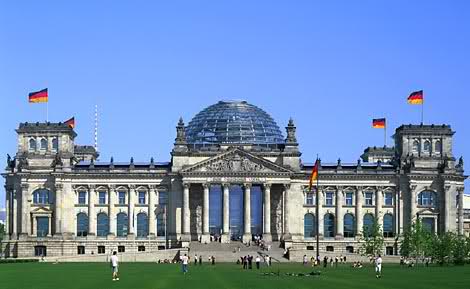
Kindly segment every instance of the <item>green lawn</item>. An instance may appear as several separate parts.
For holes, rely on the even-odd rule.
[[[355,289],[380,288],[395,289],[402,288],[425,289],[439,288],[470,289],[470,266],[449,267],[401,268],[397,265],[383,264],[383,279],[376,279],[372,267],[367,266],[361,269],[354,269],[344,265],[337,268],[321,268],[321,276],[311,277],[299,277],[285,276],[286,272],[310,272],[312,267],[304,267],[300,264],[275,264],[270,268],[255,269],[243,271],[238,265],[230,264],[218,264],[214,266],[206,264],[201,267],[190,266],[190,272],[186,275],[181,274],[180,265],[141,263],[122,263],[120,269],[121,277],[120,281],[112,282],[111,277],[111,272],[108,264],[100,263],[71,263],[61,264],[39,263],[28,263],[26,264],[0,264],[0,288],[5,289],[55,289],[72,288],[89,289],[98,288],[102,289],[111,288],[143,289],[156,288],[219,289],[230,288],[245,289],[254,288],[258,289],[269,288],[289,289],[316,288],[326,289],[331,288],[338,289],[342,288]],[[261,272],[279,271],[281,276],[263,276]]]

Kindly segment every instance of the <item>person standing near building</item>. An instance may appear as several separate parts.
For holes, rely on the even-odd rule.
[[[194,261],[194,265],[197,265],[198,263],[198,256],[199,255],[195,254]]]
[[[381,278],[382,261],[381,255],[379,254],[376,258],[375,260],[375,264],[376,278]]]
[[[119,280],[118,273],[118,269],[119,263],[116,250],[115,252],[114,250],[113,254],[110,259],[111,263],[112,271],[112,275],[113,281],[117,281]]]
[[[182,266],[182,270],[185,275],[188,271],[188,263],[189,259],[187,255],[185,253],[184,256],[181,257]]]
[[[303,258],[303,266],[306,266],[308,262],[308,260],[307,255],[304,255]]]
[[[256,268],[259,269],[260,269],[260,262],[261,260],[259,256],[257,256],[255,260],[256,264]]]

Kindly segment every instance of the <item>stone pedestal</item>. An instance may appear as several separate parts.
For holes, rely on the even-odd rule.
[[[227,232],[226,234],[222,234],[221,237],[221,243],[230,243],[231,239],[230,240],[230,236]]]
[[[248,243],[252,241],[252,235],[250,234],[244,234],[242,237],[242,242],[244,243]]]
[[[210,235],[208,234],[205,234],[201,235],[201,243],[205,244],[209,244],[210,242]]]
[[[271,233],[264,233],[262,237],[264,242],[271,243],[272,241],[272,237]]]

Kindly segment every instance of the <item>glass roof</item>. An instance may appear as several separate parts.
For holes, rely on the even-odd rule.
[[[208,144],[231,143],[244,143],[261,145],[278,144],[283,144],[284,140],[283,136],[278,126],[269,114],[259,108],[244,101],[219,101],[219,102],[204,109],[195,116],[189,123],[185,130],[187,142],[191,144],[199,144],[203,145]]]

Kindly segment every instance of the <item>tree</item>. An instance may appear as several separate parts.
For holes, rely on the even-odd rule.
[[[379,223],[377,218],[374,218],[373,224],[369,227],[365,226],[363,228],[361,240],[361,245],[358,251],[363,255],[378,255],[383,253],[384,239],[382,229]]]
[[[405,231],[403,235],[403,239],[401,243],[401,255],[408,257],[414,257],[418,261],[426,256],[429,256],[431,251],[432,237],[433,235],[423,226],[419,218]]]
[[[452,255],[454,264],[458,265],[462,265],[466,263],[464,262],[469,258],[470,250],[470,242],[469,244],[470,239],[469,237],[465,238],[464,236],[455,236],[452,246]]]
[[[451,232],[447,232],[441,235],[432,235],[430,243],[430,249],[431,255],[441,267],[445,263],[449,263],[453,256],[453,252],[455,248],[455,243],[457,236]]]
[[[0,241],[2,241],[4,236],[5,232],[4,224],[1,224],[0,222]]]

